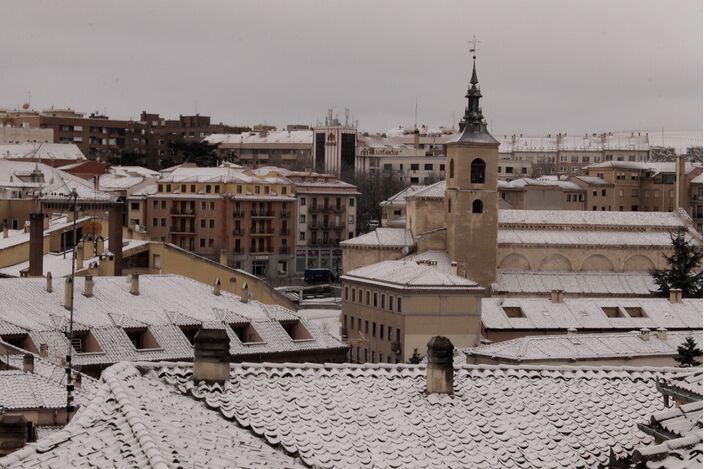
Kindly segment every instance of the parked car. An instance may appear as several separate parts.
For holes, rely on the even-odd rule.
[[[330,283],[334,282],[336,278],[332,271],[328,269],[320,268],[316,268],[312,269],[306,269],[304,273],[304,280],[307,284],[324,283]]]

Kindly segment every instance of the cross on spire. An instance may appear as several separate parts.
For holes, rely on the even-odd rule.
[[[482,43],[476,37],[476,35],[473,35],[472,40],[468,42],[471,44],[470,52],[472,53],[473,59],[474,60],[476,60],[476,54],[479,50],[478,44]]]

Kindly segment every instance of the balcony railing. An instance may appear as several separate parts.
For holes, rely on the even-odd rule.
[[[187,208],[182,208],[180,209],[171,209],[170,213],[172,216],[181,217],[195,217],[195,212],[193,209]]]
[[[274,217],[274,213],[271,211],[263,210],[252,210],[252,215],[251,213],[252,218],[270,218]]]
[[[271,228],[262,228],[258,227],[256,228],[251,230],[250,233],[253,236],[270,236],[275,234],[273,229]]]

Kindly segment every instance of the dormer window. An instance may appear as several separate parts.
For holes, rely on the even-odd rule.
[[[34,351],[36,348],[28,334],[9,334],[0,336],[0,340],[1,340],[13,346],[26,350]]]
[[[624,315],[618,306],[606,306],[601,308],[604,313],[605,313],[607,317],[612,318],[621,318],[625,317]]]
[[[73,338],[70,339],[73,350],[78,354],[85,353],[101,353],[103,351],[94,335],[89,331],[73,331]],[[69,338],[68,334],[65,335]]]
[[[198,331],[201,327],[197,325],[189,325],[187,326],[178,326],[184,335],[191,345],[194,345],[195,340],[195,336]]]
[[[283,321],[279,321],[281,325],[292,340],[296,341],[299,340],[313,340],[312,336],[299,320],[287,320]]]
[[[124,329],[125,332],[135,348],[135,349],[140,350],[160,349],[161,347],[148,328],[131,328],[129,329]]]
[[[627,314],[632,318],[643,318],[647,317],[647,316],[641,307],[626,307],[624,308]]]
[[[520,306],[503,306],[502,308],[507,317],[512,318],[524,318],[526,317]]]
[[[242,344],[247,344],[264,343],[260,336],[257,332],[255,328],[249,323],[235,323],[230,325],[230,327],[238,338]]]

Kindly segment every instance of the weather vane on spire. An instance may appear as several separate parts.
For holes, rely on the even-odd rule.
[[[472,53],[472,57],[475,62],[476,59],[476,54],[479,50],[478,44],[482,43],[476,37],[476,35],[473,35],[473,37],[471,41],[468,42],[471,44],[470,52]]]

